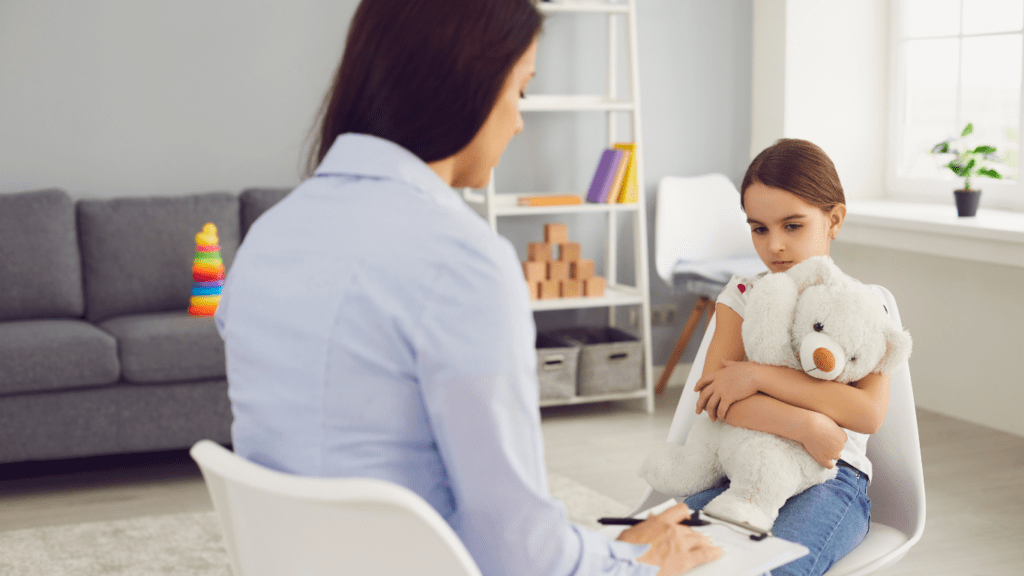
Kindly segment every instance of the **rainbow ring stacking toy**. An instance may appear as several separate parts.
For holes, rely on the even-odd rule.
[[[192,270],[194,283],[191,292],[189,314],[197,316],[212,316],[215,312],[220,299],[225,277],[225,270],[221,257],[216,225],[208,222],[196,236],[196,248]]]

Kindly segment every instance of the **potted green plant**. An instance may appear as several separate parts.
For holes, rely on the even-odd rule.
[[[995,146],[980,145],[970,149],[963,140],[973,132],[973,123],[968,123],[959,137],[948,139],[934,146],[931,151],[934,154],[953,154],[952,158],[944,167],[949,169],[956,175],[965,179],[963,189],[954,190],[955,199],[959,217],[975,217],[979,201],[981,190],[976,188],[971,188],[971,178],[982,177],[1001,179],[1003,175],[988,166],[986,162],[1000,162]]]

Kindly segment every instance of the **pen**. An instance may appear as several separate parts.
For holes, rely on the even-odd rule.
[[[634,518],[603,517],[598,519],[598,523],[605,525],[625,525],[630,526],[635,525],[643,521],[642,520]]]
[[[632,518],[610,517],[603,517],[598,519],[598,523],[605,525],[621,525],[632,526],[638,524],[643,521],[642,519]],[[700,511],[693,511],[690,518],[682,520],[679,524],[690,526],[702,526],[710,523],[700,518]]]
[[[756,527],[744,522],[740,522],[723,517],[718,515],[708,514],[712,518],[740,527],[754,533],[750,535],[751,540],[759,541],[764,539],[773,535],[770,530],[764,530]],[[638,524],[644,520],[632,518],[604,517],[598,519],[598,523],[605,525],[621,525],[632,526]],[[693,511],[690,518],[682,520],[679,524],[690,526],[704,526],[710,524],[710,522],[701,518],[701,511]]]

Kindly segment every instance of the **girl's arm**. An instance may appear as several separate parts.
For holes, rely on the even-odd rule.
[[[790,405],[769,396],[759,393],[734,404],[729,411],[725,421],[733,426],[770,433],[799,442],[820,465],[826,468],[833,468],[835,460],[839,459],[847,439],[847,433],[830,418],[822,414]]]
[[[727,306],[719,305],[715,311],[718,315],[716,331],[708,352],[703,375],[696,388],[701,393],[697,403],[697,411],[707,410],[711,418],[722,417],[729,421],[728,414],[736,403],[759,392],[790,405],[826,415],[841,427],[858,432],[872,434],[880,427],[887,411],[889,391],[889,374],[870,374],[853,386],[815,378],[804,373],[787,367],[767,366],[751,362],[743,362],[743,348],[741,330],[743,318]]]
[[[727,423],[738,427],[770,433],[799,442],[824,467],[831,468],[834,460],[838,459],[847,439],[846,433],[831,419],[819,413],[789,404],[763,394],[755,394],[733,404],[725,419]],[[702,375],[706,377],[721,370],[725,362],[742,360],[745,355],[740,332],[742,318],[728,306],[720,304],[716,306],[716,329],[708,349]],[[716,421],[716,415],[713,410],[709,410],[709,417]]]

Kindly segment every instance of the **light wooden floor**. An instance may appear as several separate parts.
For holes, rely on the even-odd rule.
[[[926,479],[928,518],[924,537],[901,562],[878,575],[1021,576],[1024,572],[1024,439],[925,411],[918,412]],[[0,465],[0,531],[30,527],[212,509],[198,470],[183,451],[126,458],[104,458],[39,465]],[[657,399],[656,413],[649,415],[635,402],[544,409],[542,426],[546,444],[548,469],[573,479],[632,507],[645,487],[634,471],[651,446],[664,440],[681,388],[670,388]]]

